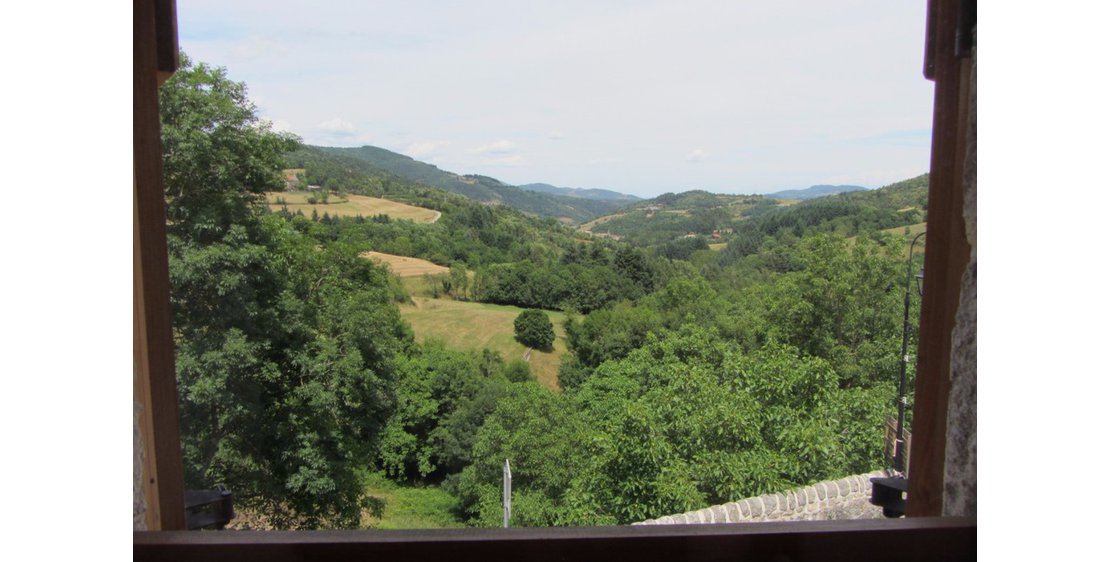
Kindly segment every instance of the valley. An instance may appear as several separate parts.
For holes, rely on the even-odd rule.
[[[903,333],[914,350],[916,333],[903,331],[906,302],[902,291],[907,264],[904,245],[925,223],[928,176],[921,175],[872,190],[854,190],[814,197],[827,186],[786,199],[691,190],[635,201],[611,192],[526,184],[552,193],[525,190],[485,175],[453,173],[378,147],[319,147],[263,127],[226,75],[182,57],[182,67],[162,89],[167,228],[184,480],[190,490],[226,484],[246,511],[271,514],[274,528],[499,527],[502,463],[511,458],[514,477],[513,527],[622,525],[882,468],[885,421],[892,414]],[[249,157],[215,168],[229,147],[249,147]],[[293,178],[320,189],[283,192]],[[209,98],[212,114],[198,112],[197,98]]]

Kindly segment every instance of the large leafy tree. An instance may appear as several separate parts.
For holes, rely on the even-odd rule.
[[[357,525],[361,486],[356,472],[367,464],[393,405],[392,380],[396,359],[411,343],[411,336],[392,303],[396,296],[385,270],[357,257],[357,248],[337,242],[322,248],[287,222],[256,204],[261,193],[279,185],[282,154],[298,144],[294,137],[273,132],[256,114],[243,84],[229,80],[224,70],[193,62],[182,54],[182,67],[160,90],[168,218],[168,239],[186,486],[195,489],[227,484],[244,504],[262,506],[277,525]]]
[[[283,184],[279,174],[285,153],[300,145],[296,136],[273,131],[269,123],[259,119],[255,107],[248,98],[245,84],[228,79],[225,69],[194,62],[181,53],[181,67],[161,88],[159,98],[162,128],[163,164],[170,232],[201,242],[211,242],[226,234],[231,227],[247,222],[252,210],[249,203],[256,201],[264,191],[280,188]]]
[[[514,330],[516,339],[522,344],[527,346],[546,350],[550,349],[555,339],[554,328],[546,313],[540,310],[530,309],[520,313],[514,321]]]

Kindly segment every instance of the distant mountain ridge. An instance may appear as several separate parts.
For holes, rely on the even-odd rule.
[[[532,183],[519,185],[521,189],[537,192],[596,200],[634,202],[642,200],[642,198],[630,194],[626,194],[604,189],[596,188],[579,188],[559,187],[544,183]]]
[[[764,194],[765,197],[779,199],[809,199],[848,192],[867,190],[868,188],[856,185],[832,185],[822,184],[803,189],[786,190]]]
[[[375,167],[406,179],[462,195],[481,202],[506,205],[526,213],[559,219],[565,222],[581,223],[612,212],[624,205],[629,201],[577,197],[526,190],[487,176],[475,175],[462,175],[443,170],[433,165],[381,148],[367,145],[360,147],[313,147],[325,153],[359,159]]]
[[[597,235],[626,239],[641,245],[663,244],[678,239],[700,235],[709,240],[728,241],[748,223],[755,221],[765,230],[752,238],[761,240],[764,235],[776,235],[782,224],[810,226],[834,222],[840,217],[853,215],[865,209],[870,209],[866,214],[871,225],[882,229],[919,223],[923,217],[928,176],[924,175],[872,190],[858,186],[814,186],[805,190],[790,190],[768,194],[734,195],[697,190],[664,194],[628,205],[617,213],[601,217],[578,227]]]

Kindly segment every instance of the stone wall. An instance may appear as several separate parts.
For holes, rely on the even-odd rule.
[[[142,405],[136,398],[133,402],[133,530],[139,531],[147,530],[146,522],[147,500],[145,496],[144,476],[143,472],[145,459],[144,454],[141,427],[141,419]],[[133,376],[133,384],[137,384],[138,371],[136,366]]]
[[[816,520],[873,519],[883,517],[881,508],[870,504],[871,478],[892,476],[891,472],[882,470],[866,474],[851,476],[839,480],[827,481],[781,493],[764,495],[684,513],[641,522],[632,525],[652,525],[778,521]]]
[[[943,516],[976,516],[977,476],[977,202],[977,121],[976,116],[977,32],[973,32],[973,44],[971,60],[967,149],[964,174],[964,208],[965,230],[970,249],[970,259],[962,278],[960,301],[953,332],[946,442],[945,477],[943,500]]]

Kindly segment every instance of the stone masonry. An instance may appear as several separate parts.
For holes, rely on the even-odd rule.
[[[784,492],[759,496],[689,512],[636,523],[632,525],[653,525],[779,521],[817,520],[872,519],[883,517],[881,508],[870,504],[871,478],[892,476],[893,472],[882,470],[866,474],[851,476],[838,480],[821,482],[805,487]]]

